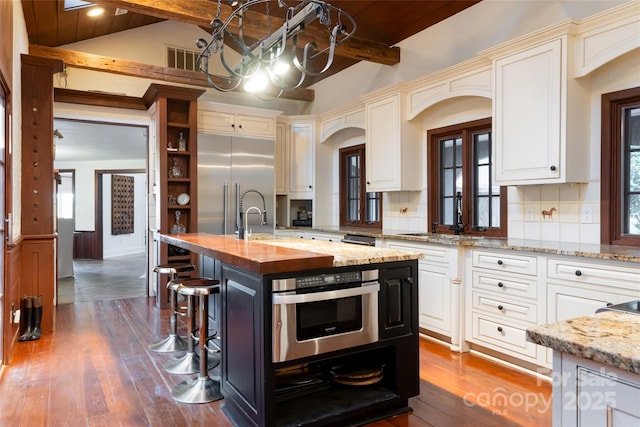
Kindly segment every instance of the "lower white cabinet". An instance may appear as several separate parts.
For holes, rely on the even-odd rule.
[[[537,255],[510,251],[494,251],[483,249],[472,249],[467,257],[468,263],[468,276],[471,280],[467,282],[465,289],[466,311],[466,338],[470,343],[530,364],[548,367],[546,349],[526,340],[526,329],[546,321],[543,292],[539,292],[539,270],[540,260]]]
[[[458,272],[458,248],[444,245],[414,243],[395,241],[387,241],[385,245],[388,248],[423,253],[423,258],[418,261],[419,311],[419,326],[428,334],[433,333],[437,338],[450,340],[450,346],[453,351],[459,351],[462,341],[461,320],[463,315],[461,311],[461,281]]]
[[[594,426],[619,427],[640,426],[640,375],[635,374],[556,351],[553,358],[553,427],[569,426],[588,427]]]

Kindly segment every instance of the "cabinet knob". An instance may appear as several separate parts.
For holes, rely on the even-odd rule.
[[[582,273],[580,270],[576,270],[575,273],[575,275],[579,277],[580,275],[581,277]]]
[[[503,282],[498,282],[497,285],[499,288],[505,287],[504,286]]]
[[[503,311],[504,309],[505,308],[501,305],[499,305],[497,306],[498,310]]]
[[[242,128],[242,125],[237,126],[240,128]]]
[[[407,283],[411,284],[415,283],[414,282],[412,277],[407,277],[405,278],[404,278]]]
[[[499,265],[503,265],[503,261],[502,260],[498,260],[497,263]]]
[[[312,189],[312,186],[310,185],[307,187],[310,189]]]
[[[503,328],[499,326],[500,327],[497,327],[498,332],[503,332]]]
[[[556,166],[552,165],[551,167],[550,165],[550,170],[552,171],[556,171],[557,167],[556,169]]]
[[[231,124],[231,127],[234,128],[235,128],[235,124]]]
[[[369,185],[371,184],[370,181],[367,181],[366,184]]]
[[[608,307],[610,307],[614,305],[613,303],[609,302],[605,305]]]

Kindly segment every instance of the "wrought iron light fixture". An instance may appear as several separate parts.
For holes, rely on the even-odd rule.
[[[246,91],[255,92],[265,97],[278,97],[286,90],[300,87],[307,76],[317,76],[328,70],[333,61],[335,47],[353,35],[356,29],[356,23],[349,14],[321,0],[308,0],[296,1],[296,6],[288,6],[284,0],[251,0],[244,2],[240,1],[225,22],[221,17],[221,0],[218,0],[216,17],[211,21],[212,35],[210,42],[202,38],[196,42],[197,47],[202,50],[197,59],[197,68],[206,74],[209,85],[220,91],[234,91],[242,85]],[[310,27],[307,26],[316,20],[329,29],[327,47],[319,50],[316,42],[307,42],[302,48],[298,48],[298,36]],[[261,4],[265,6],[266,22],[264,30],[259,34],[245,28],[246,15],[252,12]],[[225,54],[225,45],[241,54],[239,62],[232,65],[228,63]],[[272,17],[269,3],[276,3],[285,13],[285,19]],[[218,69],[223,69],[223,75],[212,74],[209,67],[214,60],[219,62]],[[271,31],[272,21],[283,22],[277,30]],[[316,28],[314,38],[318,34]]]

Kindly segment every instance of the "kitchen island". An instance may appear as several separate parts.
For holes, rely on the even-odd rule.
[[[613,311],[605,311],[600,313],[535,327],[527,330],[527,340],[553,349],[553,426],[640,426],[640,315]]]
[[[240,240],[230,236],[217,236],[201,233],[162,236],[160,241],[201,254],[201,266],[214,265],[205,272],[221,281],[221,293],[214,298],[210,315],[221,335],[222,362],[220,379],[224,400],[223,410],[234,424],[244,426],[334,425],[361,424],[409,411],[408,398],[419,394],[417,300],[417,253],[336,243],[282,239]]]

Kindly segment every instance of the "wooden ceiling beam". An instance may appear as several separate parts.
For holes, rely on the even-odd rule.
[[[208,29],[217,12],[217,1],[189,0],[95,0],[95,2],[107,6],[126,9],[132,12],[193,24]],[[396,47],[390,47],[376,41],[361,39],[357,35],[336,46],[335,55],[359,61],[363,60],[388,65],[393,65],[400,62],[400,49]],[[267,15],[249,10],[245,12],[243,30],[246,37],[258,39],[264,36],[265,28],[268,28]],[[301,45],[315,41],[320,51],[329,47],[330,29],[313,27],[311,31],[304,31],[297,36]],[[226,20],[231,14],[233,9],[225,3],[220,4],[221,19]],[[279,28],[284,24],[285,20],[271,15],[270,21],[273,28]],[[228,29],[237,33],[237,20],[234,20]]]
[[[182,70],[141,63],[123,59],[67,50],[36,45],[30,45],[29,50],[30,55],[53,59],[58,59],[63,61],[65,65],[69,67],[136,77],[194,86],[210,88],[205,75],[201,72]],[[279,98],[301,101],[313,101],[315,93],[312,89],[299,88],[286,91]],[[221,85],[226,84],[220,79],[214,78]]]

